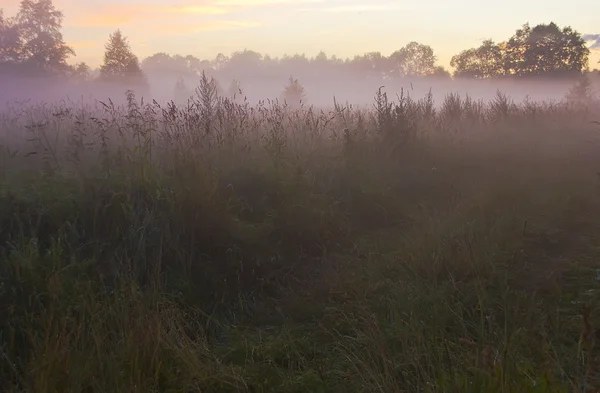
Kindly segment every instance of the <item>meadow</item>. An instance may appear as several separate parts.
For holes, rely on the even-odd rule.
[[[186,105],[142,102],[130,91],[125,104],[65,102],[53,104],[10,104],[0,115],[0,391],[7,392],[589,392],[600,392],[600,125],[600,106],[594,102],[524,102],[517,105],[500,92],[489,103],[451,93],[444,97],[388,97],[384,89],[374,92],[372,107],[358,107],[334,102],[331,108],[295,107],[274,100],[252,105],[216,97],[213,84],[204,80]]]

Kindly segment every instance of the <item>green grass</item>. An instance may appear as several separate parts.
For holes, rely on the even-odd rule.
[[[75,104],[13,108],[0,118],[0,386],[2,392],[591,392],[600,390],[599,312],[600,226],[600,130],[590,122],[597,107],[579,108],[563,104],[528,104],[518,107],[500,94],[491,105],[449,95],[440,109],[403,97],[394,104],[379,92],[373,111],[336,106],[329,112],[312,108],[290,109],[273,102],[253,108],[224,101],[204,102],[200,97],[185,108],[140,105],[131,94],[123,108],[104,103],[94,108]]]

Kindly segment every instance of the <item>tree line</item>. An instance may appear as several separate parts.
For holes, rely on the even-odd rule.
[[[157,53],[140,61],[132,51],[126,38],[119,29],[109,35],[106,45],[103,62],[95,76],[85,63],[70,65],[66,61],[77,54],[64,40],[61,32],[63,13],[55,8],[51,0],[22,0],[17,15],[7,18],[0,8],[0,72],[15,72],[27,75],[59,75],[83,79],[96,78],[103,81],[146,83],[147,74],[168,74],[180,76],[199,76],[204,70],[236,75],[262,74],[270,75],[278,71],[289,74],[319,74],[344,71],[368,78],[429,77],[448,78],[452,75],[441,66],[436,64],[437,59],[431,46],[416,42],[411,42],[388,56],[378,52],[371,52],[344,59],[321,52],[316,56],[310,57],[300,54],[275,58],[250,50],[239,51],[227,56],[220,53],[212,60],[203,60],[191,55],[186,56]],[[453,77],[479,79],[511,77],[574,77],[587,72],[590,52],[582,35],[570,27],[560,27],[553,22],[532,27],[527,24],[516,30],[512,37],[500,43],[486,40],[477,48],[467,49],[452,57],[450,65],[454,68]]]

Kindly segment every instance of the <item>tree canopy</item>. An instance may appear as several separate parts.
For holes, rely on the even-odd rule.
[[[397,76],[426,76],[434,73],[435,69],[435,63],[436,59],[433,50],[430,46],[418,43],[413,41],[391,55],[390,60],[392,68],[392,73]]]
[[[452,58],[451,65],[455,70],[455,77],[488,78],[506,76],[537,77],[541,76],[552,77],[577,76],[588,70],[589,50],[582,36],[570,27],[561,28],[553,22],[548,24],[540,24],[532,28],[527,24],[516,30],[514,34],[505,42],[497,44],[490,40],[485,40],[480,47],[463,51]]]
[[[0,61],[20,65],[19,69],[36,74],[65,74],[70,71],[70,67],[67,63],[68,58],[75,55],[74,50],[65,43],[61,32],[63,17],[63,13],[55,8],[51,0],[21,0],[19,12],[16,17],[6,19],[0,12]]]
[[[249,49],[233,52],[230,56],[220,53],[212,60],[203,60],[191,55],[172,55],[160,52],[139,61],[119,29],[109,36],[99,79],[106,80],[146,83],[146,75],[156,74],[187,78],[198,78],[204,71],[217,73],[228,78],[237,79],[250,75],[257,77],[295,75],[301,78],[318,75],[327,76],[342,72],[357,78],[388,78],[449,77],[449,72],[438,64],[434,51],[429,45],[413,41],[388,55],[375,50],[344,59],[320,51],[314,58],[302,54],[291,54],[276,58]],[[588,34],[583,36],[569,26],[561,27],[553,22],[532,27],[527,23],[520,27],[505,41],[484,40],[479,47],[464,50],[452,57],[450,64],[454,69],[454,77],[480,79],[507,77],[563,77],[576,78],[588,70],[590,50],[586,45],[586,39],[595,41],[591,48],[600,48],[600,34]],[[16,16],[7,17],[0,8],[0,72],[8,71],[31,75],[67,75],[79,80],[88,80],[93,72],[82,62],[72,65],[67,63],[76,53],[66,44],[61,32],[64,13],[54,7],[52,0],[21,0]]]
[[[100,79],[104,81],[132,83],[137,84],[147,84],[146,79],[141,67],[137,56],[132,51],[126,37],[123,36],[121,31],[118,29],[109,35],[109,39],[105,47],[104,61],[100,69]]]

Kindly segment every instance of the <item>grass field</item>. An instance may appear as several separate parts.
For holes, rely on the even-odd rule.
[[[130,93],[127,105],[71,103],[9,107],[0,119],[0,391],[9,392],[600,392],[600,131],[598,106],[528,102],[517,106],[500,93],[494,101],[484,103],[450,94],[436,108],[431,97],[415,100],[402,96],[392,101],[380,90],[371,109],[334,104],[331,109],[291,108],[273,101],[253,107],[214,98],[209,85],[201,85],[187,107],[142,104]]]

